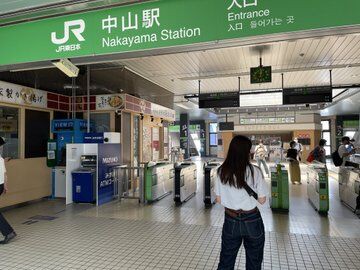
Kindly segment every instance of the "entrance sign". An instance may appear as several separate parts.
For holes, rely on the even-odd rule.
[[[286,33],[299,31],[355,25],[360,24],[360,17],[357,12],[360,8],[360,0],[303,0],[299,1],[279,0],[273,1],[265,0],[159,0],[93,11],[0,27],[0,65],[6,65],[47,60],[109,54],[153,49],[194,44],[272,34]]]

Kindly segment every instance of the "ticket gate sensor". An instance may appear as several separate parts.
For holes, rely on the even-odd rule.
[[[218,168],[219,168],[221,164],[220,162],[216,162],[210,161],[205,164],[204,169],[204,199],[205,207],[211,207],[215,202],[216,196],[214,191],[215,183],[218,173]]]
[[[285,167],[284,165],[279,164],[276,166],[274,166],[270,168],[271,174],[271,203],[270,205],[272,210],[286,212],[290,211],[289,210],[289,187],[288,172]]]
[[[174,164],[166,162],[157,162],[155,163],[149,163],[145,165],[144,173],[145,193],[145,200],[149,203],[160,200],[168,195],[172,193],[174,182]]]
[[[326,165],[317,163],[312,163],[308,165],[307,176],[307,192],[308,198],[311,204],[315,209],[317,211],[321,214],[327,215],[329,208],[329,190],[328,171]]]
[[[348,207],[357,215],[360,217],[360,169],[353,168],[349,167],[341,167],[339,175],[339,193],[341,202]]]
[[[195,194],[197,189],[197,167],[195,163],[189,162],[183,162],[175,167],[175,172],[174,195],[174,200],[177,205],[181,204],[187,201],[192,198]]]

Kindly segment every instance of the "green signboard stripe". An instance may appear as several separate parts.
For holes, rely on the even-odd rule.
[[[153,49],[249,37],[255,36],[316,29],[347,26],[360,24],[360,17],[357,12],[360,8],[360,0],[305,0],[299,1],[279,0],[273,1],[261,0],[160,0],[107,9],[76,14],[7,26],[0,28],[0,65],[5,65],[56,59],[110,54]]]

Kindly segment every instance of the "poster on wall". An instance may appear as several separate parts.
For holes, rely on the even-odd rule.
[[[152,130],[152,160],[156,161],[159,160],[160,156],[160,131],[158,127],[153,127]]]
[[[152,141],[151,127],[145,126],[143,128],[143,162],[147,162],[151,161],[152,155],[152,149],[151,145]]]
[[[120,155],[121,151],[120,144],[98,144],[98,186],[97,188],[98,192],[98,196],[97,205],[101,205],[108,202],[112,201],[114,197],[114,180],[112,172],[114,167],[120,165],[121,160]]]

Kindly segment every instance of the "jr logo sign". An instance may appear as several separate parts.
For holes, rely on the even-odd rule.
[[[68,21],[64,23],[64,36],[61,38],[57,38],[57,36],[56,32],[52,32],[51,35],[51,39],[54,44],[60,45],[64,44],[69,40],[70,36],[70,29],[74,35],[78,40],[79,41],[85,41],[84,37],[82,35],[85,29],[85,24],[84,20],[79,19],[81,20],[78,20]]]

